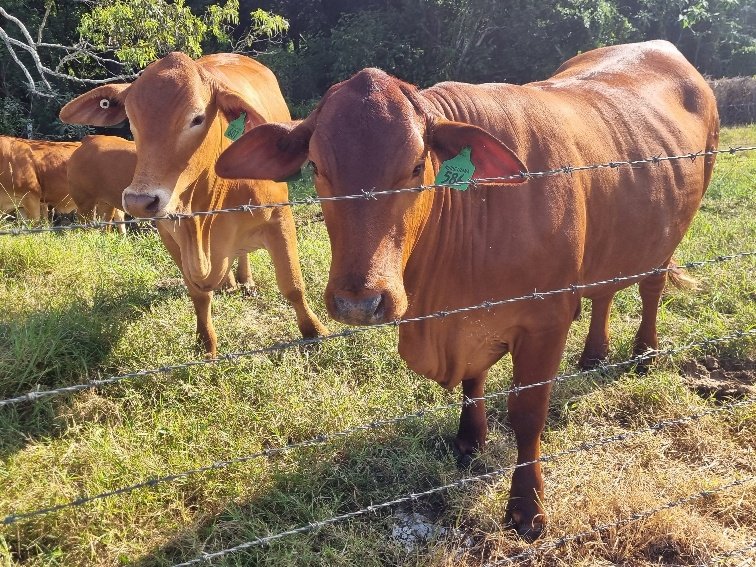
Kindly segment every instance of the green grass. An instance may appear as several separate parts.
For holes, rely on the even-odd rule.
[[[384,329],[307,348],[131,380],[101,389],[0,410],[0,515],[30,510],[292,442],[459,398],[407,369],[396,352],[396,332]],[[456,480],[467,473],[458,470],[444,443],[456,430],[456,409],[307,448],[183,478],[0,528],[0,565],[170,565],[213,550]],[[194,312],[174,266],[155,233],[123,237],[93,231],[0,238],[0,397],[82,382],[95,377],[200,358],[194,342]],[[570,533],[756,472],[756,410],[753,406],[555,461],[545,467],[551,538]],[[410,551],[391,538],[392,513],[374,514],[230,556],[216,565],[474,565],[524,547],[501,526],[510,478],[419,500],[414,509],[451,531]],[[695,564],[756,539],[756,490],[752,484],[637,522],[608,537],[546,553],[532,564],[657,564],[660,557],[673,564]],[[569,381],[555,387],[543,451],[549,454],[594,438],[701,411],[716,404],[689,391],[680,377],[680,364],[699,355],[690,352],[658,363],[647,375],[616,372]],[[756,260],[745,259],[696,270],[700,292],[669,290],[659,315],[661,347],[670,347],[756,325]],[[756,248],[756,154],[720,155],[715,176],[699,214],[676,256],[680,262]],[[220,353],[245,350],[298,336],[292,311],[278,293],[268,255],[262,251],[251,258],[258,295],[217,294],[213,306]],[[330,263],[326,227],[317,221],[317,207],[297,207],[300,252],[311,304],[334,332],[342,327],[327,318],[321,301]],[[629,358],[641,308],[633,287],[618,294],[612,318],[612,361]],[[475,468],[513,464],[514,445],[506,424],[506,403],[502,398],[490,405],[491,444]],[[572,329],[561,370],[573,372],[590,319],[585,313]],[[755,357],[755,340],[737,340],[709,352],[740,358]],[[724,130],[721,146],[756,143],[756,126]],[[512,364],[506,358],[490,372],[488,393],[507,388]],[[312,193],[306,179],[294,185],[294,198]]]

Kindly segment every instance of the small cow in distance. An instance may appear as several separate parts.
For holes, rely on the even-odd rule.
[[[70,123],[106,126],[118,124],[128,117],[136,146],[136,168],[133,178],[123,194],[123,210],[135,217],[160,217],[170,213],[187,213],[287,201],[287,184],[270,181],[229,181],[219,178],[214,171],[215,160],[230,142],[224,135],[230,121],[241,121],[246,129],[270,121],[289,121],[290,116],[273,73],[263,65],[249,58],[234,54],[209,55],[194,61],[182,53],[172,53],[153,63],[131,84],[114,84],[98,87],[69,102],[60,112],[61,121]],[[181,269],[197,314],[197,334],[208,356],[216,356],[217,341],[211,318],[211,294],[223,284],[235,256],[261,248],[267,249],[272,257],[279,289],[294,307],[300,332],[308,338],[327,331],[308,306],[298,259],[294,221],[289,206],[241,212],[196,216],[178,221],[157,220],[158,231],[170,254]]]
[[[332,262],[325,300],[331,316],[348,324],[373,324],[507,298],[666,267],[696,213],[712,174],[715,156],[664,162],[643,167],[624,167],[526,179],[522,172],[653,156],[682,154],[718,147],[719,124],[714,94],[694,67],[667,41],[655,41],[602,48],[581,54],[564,63],[550,79],[525,85],[441,83],[421,91],[377,69],[366,69],[331,88],[311,115],[296,127],[283,123],[258,126],[231,146],[217,162],[216,171],[224,177],[282,179],[308,159],[314,164],[317,193],[323,197],[357,194],[365,188],[392,189],[433,183],[444,161],[457,157],[471,160],[472,179],[514,176],[505,182],[484,184],[464,192],[452,187],[366,199],[323,202],[323,213],[331,241]],[[635,354],[657,348],[656,316],[667,273],[661,272],[646,277],[456,315],[400,325],[398,351],[412,369],[451,389],[461,382],[465,398],[481,398],[488,369],[508,352],[513,356],[514,385],[545,384],[511,394],[507,403],[521,466],[513,474],[506,519],[526,538],[538,537],[545,523],[539,440],[547,417],[550,382],[558,370],[570,326],[583,296],[592,299],[591,325],[581,360],[586,367],[607,356],[609,311],[615,292],[638,281],[642,300],[642,320],[635,338]],[[455,445],[461,456],[468,456],[483,446],[487,432],[484,403],[464,404]]]

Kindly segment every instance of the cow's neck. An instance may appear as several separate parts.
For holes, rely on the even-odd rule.
[[[451,189],[433,190],[419,225],[417,237],[404,271],[404,283],[409,301],[409,316],[421,315],[434,311],[476,302],[480,299],[472,296],[469,292],[480,287],[480,278],[485,278],[490,271],[488,264],[491,254],[499,261],[506,260],[508,243],[511,236],[508,230],[501,234],[501,194],[495,198],[481,198],[485,189],[471,189],[464,192]],[[433,92],[429,89],[426,98],[439,115],[449,120],[474,124],[489,129],[484,112],[476,113],[475,105],[457,105],[443,92]],[[429,285],[429,282],[449,282],[451,285]],[[434,178],[440,165],[434,161]],[[521,112],[513,107],[512,113]]]

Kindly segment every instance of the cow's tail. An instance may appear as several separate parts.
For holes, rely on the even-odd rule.
[[[668,264],[667,282],[678,289],[697,291],[700,287],[699,281],[691,276],[686,270],[682,268],[673,260]]]

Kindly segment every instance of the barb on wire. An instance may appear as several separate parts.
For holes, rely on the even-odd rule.
[[[498,567],[515,564],[522,560],[529,559],[541,553],[558,549],[570,543],[581,542],[591,536],[613,529],[617,529],[638,521],[646,519],[659,513],[706,497],[714,495],[735,487],[744,485],[754,481],[756,477],[751,476],[724,484],[714,488],[701,491],[666,503],[662,505],[629,515],[613,522],[601,524],[585,531],[560,537],[526,549],[521,552],[511,556],[501,558],[485,564],[484,567]],[[728,556],[735,553],[729,551]]]
[[[296,528],[257,538],[226,549],[213,552],[207,552],[196,558],[185,562],[173,565],[173,567],[188,567],[206,562],[251,548],[269,544],[290,536],[308,533],[324,527],[394,507],[457,488],[462,488],[474,483],[493,480],[511,471],[538,463],[550,462],[562,457],[587,451],[632,438],[647,433],[654,433],[667,428],[692,422],[722,411],[730,410],[756,402],[756,398],[734,402],[680,418],[661,421],[643,428],[583,443],[572,448],[543,456],[538,459],[502,468],[476,476],[462,478],[456,481],[421,492],[411,494],[378,504],[374,504],[355,511],[308,523]]]
[[[294,206],[308,205],[325,202],[356,200],[375,200],[379,197],[408,193],[417,193],[448,188],[448,185],[433,184],[414,187],[385,190],[365,189],[353,194],[327,197],[309,197],[281,202],[258,204],[247,204],[233,207],[183,213],[173,213],[158,217],[147,217],[116,221],[98,221],[60,226],[47,226],[32,228],[17,228],[0,230],[0,236],[18,236],[28,234],[73,230],[103,228],[146,221],[179,221],[183,219],[229,213],[250,213],[258,210]],[[688,159],[692,161],[701,156],[710,156],[720,154],[730,154],[756,150],[756,146],[739,146],[713,150],[705,150],[670,156],[655,156],[633,160],[615,160],[609,162],[578,166],[564,166],[553,169],[536,172],[523,172],[514,175],[473,179],[471,184],[473,188],[519,179],[534,179],[567,174],[571,175],[575,172],[605,169],[614,169],[625,166],[630,167],[637,167],[648,164],[658,165],[662,162]]]
[[[218,461],[200,467],[162,476],[153,477],[137,483],[97,494],[85,496],[63,503],[25,512],[7,515],[0,523],[8,524],[74,507],[78,507],[91,502],[129,493],[138,489],[153,488],[159,484],[170,482],[198,474],[222,469],[234,465],[279,455],[298,449],[325,445],[337,439],[347,437],[359,432],[378,430],[404,422],[459,408],[460,404],[455,402],[426,408],[413,412],[358,425],[339,431],[320,434],[309,439],[277,447],[268,448],[251,454]],[[737,331],[731,334],[658,351],[651,351],[624,361],[605,365],[592,369],[557,376],[551,379],[522,386],[516,386],[497,392],[474,398],[464,398],[462,405],[473,405],[480,401],[491,400],[524,390],[561,382],[577,377],[606,372],[608,370],[632,366],[652,359],[657,356],[670,356],[696,348],[700,348],[729,341],[740,337],[756,335],[756,329],[748,331]]]
[[[388,327],[392,327],[481,310],[486,310],[517,302],[538,299],[608,285],[636,281],[644,277],[680,269],[693,269],[708,265],[756,255],[756,251],[744,251],[736,254],[723,255],[700,261],[695,261],[665,268],[657,268],[626,276],[618,276],[585,284],[571,284],[565,287],[541,292],[536,291],[524,295],[498,300],[486,300],[475,305],[438,311],[428,314],[366,326],[356,327],[323,336],[275,343],[266,347],[229,353],[215,357],[162,366],[157,368],[140,370],[83,383],[47,390],[34,390],[18,396],[0,400],[0,408],[24,402],[32,402],[40,399],[74,393],[113,384],[129,379],[162,374],[198,366],[213,365],[226,362],[233,362],[256,355],[321,343],[332,339],[348,337]]]

